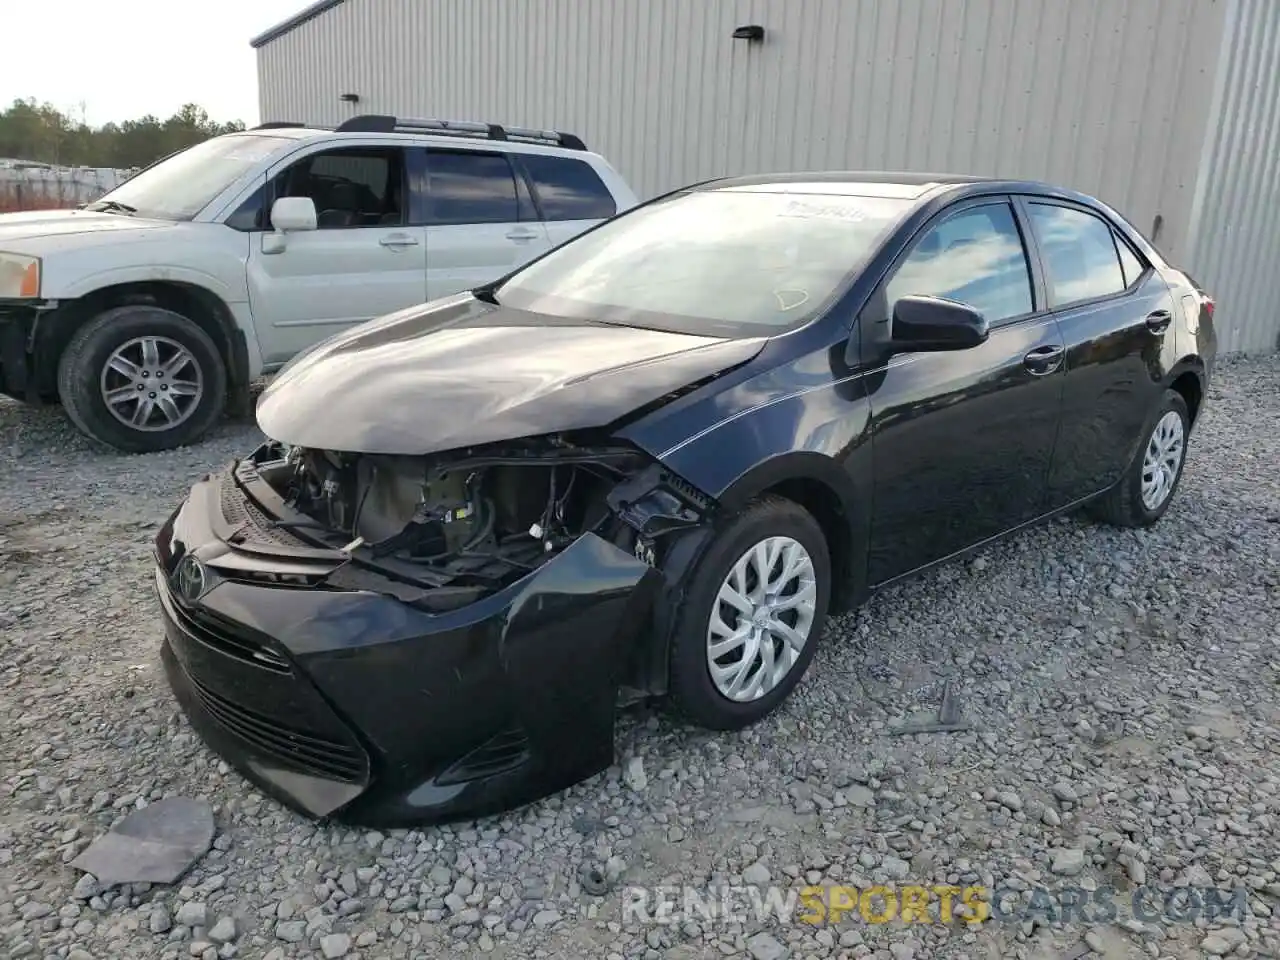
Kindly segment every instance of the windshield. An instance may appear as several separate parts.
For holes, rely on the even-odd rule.
[[[565,245],[513,276],[492,293],[501,304],[539,313],[716,336],[772,335],[797,327],[813,317],[865,261],[912,203],[908,200],[880,197],[769,192],[764,188],[734,188],[681,194],[633,211]]]
[[[210,139],[177,153],[144,170],[86,208],[170,220],[189,220],[197,214],[222,191],[283,145],[292,142],[283,138],[254,135],[228,135]]]

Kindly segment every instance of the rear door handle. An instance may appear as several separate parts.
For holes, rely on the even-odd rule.
[[[1166,309],[1160,309],[1149,314],[1145,319],[1145,323],[1148,329],[1155,333],[1160,333],[1167,329],[1172,321],[1172,312]]]
[[[1037,376],[1044,375],[1054,372],[1061,366],[1064,355],[1064,348],[1060,345],[1046,345],[1035,349],[1024,356],[1024,365],[1028,371]]]
[[[537,239],[539,235],[536,231],[524,229],[516,229],[506,234],[507,238],[514,241],[521,242]]]
[[[418,245],[418,241],[415,237],[405,234],[393,234],[380,239],[380,244],[385,247],[392,248],[397,248]]]

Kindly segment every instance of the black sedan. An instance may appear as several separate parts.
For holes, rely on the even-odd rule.
[[[610,220],[492,285],[383,318],[339,335],[291,362],[261,398],[257,419],[271,441],[196,487],[156,537],[156,583],[165,622],[164,660],[175,695],[209,744],[264,789],[310,815],[385,826],[478,815],[534,800],[606,768],[613,760],[615,712],[620,703],[665,696],[686,718],[712,729],[743,728],[772,712],[803,677],[830,612],[848,609],[887,583],[1078,506],[1115,525],[1147,527],[1170,507],[1215,358],[1213,301],[1115,212],[1094,199],[1042,184],[917,175],[817,174],[724,179],[680,190]]]

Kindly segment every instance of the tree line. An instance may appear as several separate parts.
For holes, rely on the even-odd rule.
[[[123,168],[143,167],[164,156],[214,136],[245,129],[241,121],[220,123],[211,119],[205,110],[190,103],[164,121],[151,115],[118,123],[112,122],[96,128],[76,120],[54,107],[29,99],[16,101],[0,113],[0,157],[60,165]]]

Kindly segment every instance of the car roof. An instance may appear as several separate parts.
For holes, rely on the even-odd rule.
[[[916,199],[943,187],[995,181],[989,178],[956,174],[882,171],[825,171],[821,172],[791,172],[724,178],[699,185],[699,189],[750,192],[778,192],[822,195],[861,196],[906,199]]]
[[[1121,219],[1118,214],[1099,199],[1069,188],[1041,181],[1008,179],[959,174],[881,171],[826,171],[822,172],[789,172],[715,179],[685,188],[690,191],[765,192],[907,200],[916,208],[987,194],[1016,194],[1042,196],[1084,205]]]

